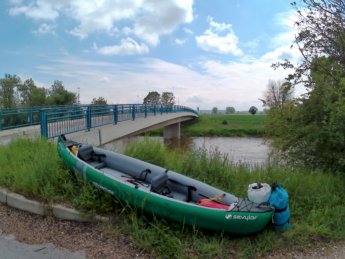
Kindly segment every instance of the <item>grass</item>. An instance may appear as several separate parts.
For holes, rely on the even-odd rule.
[[[221,114],[219,115],[200,115],[198,119],[196,119],[194,123],[190,124],[186,124],[182,129],[183,135],[188,136],[222,136],[226,137],[235,136],[240,136],[261,137],[264,133],[263,129],[263,125],[266,119],[266,115],[227,115]]]
[[[270,228],[254,235],[242,237],[210,232],[168,221],[143,214],[131,207],[120,203],[107,194],[100,192],[78,178],[67,172],[58,156],[54,144],[38,139],[34,140],[22,139],[13,142],[7,146],[0,146],[0,185],[29,196],[37,197],[49,201],[61,201],[72,205],[84,211],[100,212],[110,212],[116,216],[114,222],[105,229],[106,233],[120,232],[129,236],[138,247],[149,253],[154,257],[203,258],[227,258],[233,256],[245,258],[254,258],[266,255],[274,251],[288,249],[304,249],[314,246],[316,241],[327,241],[345,239],[345,208],[343,204],[345,197],[345,180],[343,176],[298,168],[292,168],[273,166],[251,168],[245,165],[233,164],[227,157],[215,152],[210,153],[204,150],[190,151],[170,150],[158,142],[146,139],[138,143],[131,144],[125,149],[127,154],[193,177],[240,196],[246,196],[248,184],[256,181],[271,183],[277,181],[289,191],[291,214],[292,228],[284,233],[276,233]]]

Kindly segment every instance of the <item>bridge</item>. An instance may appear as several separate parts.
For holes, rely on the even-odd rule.
[[[180,128],[181,122],[196,118],[198,115],[196,111],[190,108],[178,105],[170,106],[164,106],[137,104],[118,104],[116,105],[80,105],[45,107],[37,107],[14,109],[4,109],[0,110],[0,138],[3,143],[9,142],[12,138],[19,135],[32,136],[40,135],[45,138],[53,139],[62,134],[68,134],[68,137],[74,140],[95,145],[99,145],[128,136],[135,135],[158,128],[164,128],[163,134],[166,139],[180,137]]]

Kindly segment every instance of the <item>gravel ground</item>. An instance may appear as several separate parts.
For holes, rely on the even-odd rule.
[[[44,217],[21,211],[9,207],[0,203],[0,233],[6,235],[10,235],[15,237],[17,241],[29,244],[46,244],[50,243],[59,248],[66,249],[73,252],[79,252],[87,256],[87,258],[144,258],[149,257],[135,248],[131,241],[125,236],[115,230],[109,230],[112,234],[105,235],[102,227],[102,223],[84,223],[60,220],[50,217]]]
[[[20,242],[28,244],[52,244],[57,247],[62,249],[66,249],[72,252],[80,253],[88,258],[149,258],[150,256],[138,250],[127,237],[115,230],[109,229],[110,234],[105,235],[102,227],[102,223],[83,223],[60,220],[50,217],[44,217],[21,211],[9,207],[0,203],[0,234],[14,236]],[[304,251],[279,251],[274,254],[266,256],[265,258],[274,259],[282,258],[301,259],[309,258],[318,259],[345,259],[345,241],[340,242],[323,244],[318,244],[316,249],[308,249]]]

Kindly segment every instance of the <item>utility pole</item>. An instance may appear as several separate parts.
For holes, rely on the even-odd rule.
[[[80,87],[78,87],[77,100],[77,104],[80,104]]]

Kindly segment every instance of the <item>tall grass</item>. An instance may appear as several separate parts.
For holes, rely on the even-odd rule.
[[[216,151],[209,152],[205,150],[189,151],[169,150],[158,142],[147,139],[141,142],[130,144],[125,151],[128,155],[155,163],[173,170],[203,181],[239,196],[247,196],[247,185],[254,182],[263,182],[272,183],[277,181],[289,192],[291,213],[292,228],[284,233],[278,234],[269,228],[261,233],[248,237],[235,237],[220,233],[211,233],[158,219],[148,220],[142,217],[131,217],[130,231],[131,235],[138,245],[159,255],[166,254],[178,257],[225,257],[234,253],[246,257],[254,257],[263,255],[277,249],[290,248],[305,248],[319,240],[333,240],[345,238],[345,208],[344,204],[345,196],[345,179],[339,175],[328,174],[318,171],[311,171],[300,168],[292,168],[273,166],[251,168],[245,165],[234,164],[225,156]],[[148,238],[139,239],[143,235]],[[169,237],[167,242],[164,237]]]
[[[60,201],[75,206],[84,211],[89,211],[97,213],[110,212],[116,215],[113,225],[104,230],[109,233],[120,231],[128,235],[135,243],[139,247],[156,257],[201,258],[225,258],[232,257],[255,258],[269,254],[276,250],[291,249],[304,249],[321,240],[326,241],[341,239],[345,239],[345,208],[344,204],[345,196],[345,179],[339,175],[334,175],[316,171],[311,171],[300,168],[291,168],[275,166],[259,167],[252,168],[246,165],[234,164],[225,156],[216,151],[209,152],[201,149],[194,151],[170,150],[159,142],[146,139],[140,142],[131,144],[126,148],[126,154],[173,170],[203,181],[239,196],[246,196],[248,183],[257,182],[263,182],[272,183],[276,180],[289,192],[292,228],[281,234],[276,233],[270,228],[251,236],[232,236],[228,234],[211,232],[152,217],[120,203],[108,194],[100,192],[87,183],[67,171],[58,156],[55,145],[43,140],[37,139],[33,140],[24,139],[13,142],[7,146],[0,146],[0,185],[23,194],[40,198],[49,201]]]

